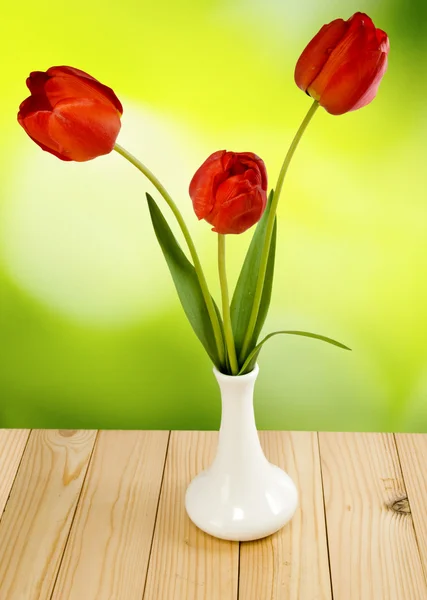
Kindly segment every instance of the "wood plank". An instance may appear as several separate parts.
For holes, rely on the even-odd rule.
[[[242,543],[240,550],[240,573],[239,600],[284,600],[331,600],[331,587],[326,539],[323,495],[317,434],[313,432],[260,432],[261,443],[269,460],[286,470],[293,479],[299,491],[300,506],[291,522],[275,535],[254,542]]]
[[[407,510],[406,492],[396,448],[392,434],[348,433],[319,433],[325,498],[330,560],[334,598],[340,600],[419,600],[427,598],[427,588],[418,551],[411,514]]]
[[[426,576],[427,576],[427,434],[396,434],[395,436],[403,474],[408,495],[409,505],[411,511],[421,558]]]
[[[52,600],[109,600],[113,599],[141,600],[143,593],[165,461],[169,435],[169,431],[104,431],[99,434],[94,454],[76,514]]]
[[[95,441],[96,431],[73,431],[39,430],[31,433],[0,527],[0,600],[49,600],[53,586]]]
[[[30,431],[22,429],[18,430],[4,429],[0,431],[0,520],[1,518],[20,464],[23,453],[29,437]]]
[[[205,534],[194,526],[185,513],[184,500],[186,488],[190,481],[200,470],[209,466],[214,456],[218,436],[218,432],[172,432],[166,466],[145,592],[143,600],[206,600],[210,599],[233,600],[237,598],[239,543],[219,540]]]

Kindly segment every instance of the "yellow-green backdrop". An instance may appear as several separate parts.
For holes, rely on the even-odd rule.
[[[114,89],[125,107],[120,143],[141,158],[167,186],[187,218],[213,290],[217,294],[215,238],[207,224],[194,218],[187,190],[192,174],[208,154],[218,149],[255,152],[265,160],[273,187],[285,152],[311,101],[293,82],[294,65],[303,47],[324,22],[362,10],[388,32],[391,42],[389,67],[376,100],[365,109],[336,118],[319,109],[292,164],[279,208],[279,235],[274,293],[266,329],[304,329],[335,337],[353,348],[351,353],[304,338],[274,338],[263,349],[255,397],[259,428],[427,431],[427,316],[426,79],[427,13],[425,1],[383,0],[193,0],[123,1],[79,0],[63,4],[24,0],[3,6],[0,27],[2,74],[0,101],[0,304],[0,427],[215,428],[219,422],[219,399],[209,361],[186,321],[150,225],[144,192],[151,189],[142,176],[115,153],[84,164],[63,163],[34,145],[16,123],[17,105],[28,95],[24,81],[29,72],[63,64],[82,68]],[[227,238],[230,284],[234,282],[252,232]]]

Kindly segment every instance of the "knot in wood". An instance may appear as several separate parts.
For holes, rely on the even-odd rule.
[[[410,514],[411,512],[408,499],[406,496],[396,500],[391,503],[390,502],[389,508],[395,512],[399,513],[400,514]]]
[[[67,430],[61,429],[63,430],[58,430],[60,436],[61,435],[62,437],[66,437],[66,438],[74,436],[77,432],[77,430]]]

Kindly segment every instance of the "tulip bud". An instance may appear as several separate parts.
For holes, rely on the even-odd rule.
[[[121,126],[120,118],[123,112],[122,105],[112,90],[84,72],[71,67],[61,66],[49,68],[47,72],[32,72],[26,82],[31,94],[28,98],[21,103],[18,114],[18,121],[29,136],[44,150],[66,161],[87,161],[112,151]]]
[[[356,13],[346,21],[338,19],[324,25],[303,51],[297,63],[295,71],[295,83],[304,91],[315,99],[331,114],[338,115],[361,108],[371,102],[376,96],[380,82],[387,68],[387,58],[390,46],[387,34],[380,29],[376,29],[371,19],[364,13]]]
[[[212,153],[196,172],[190,184],[189,192],[196,215],[199,219],[203,219],[214,226],[213,231],[222,234],[239,234],[247,230],[261,218],[266,206],[267,175],[264,163],[259,157],[252,153],[236,153],[223,150]]]

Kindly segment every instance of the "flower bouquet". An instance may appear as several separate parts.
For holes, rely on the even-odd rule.
[[[226,539],[243,540],[254,539],[273,533],[291,518],[297,506],[298,498],[296,488],[287,474],[267,461],[258,440],[253,411],[253,388],[258,372],[257,360],[264,343],[274,335],[287,334],[311,337],[348,350],[344,344],[320,334],[295,330],[274,331],[259,340],[269,309],[272,290],[276,248],[277,208],[288,167],[304,132],[319,106],[334,116],[361,108],[372,101],[387,67],[389,43],[386,33],[375,27],[368,15],[357,13],[347,20],[337,19],[322,27],[302,53],[296,65],[294,82],[312,99],[312,103],[287,152],[274,189],[268,194],[267,170],[262,159],[252,152],[215,151],[203,163],[189,182],[189,193],[197,218],[211,224],[218,241],[218,270],[221,294],[219,306],[211,295],[197,250],[178,206],[154,174],[116,141],[121,127],[122,105],[113,90],[81,70],[66,66],[51,67],[45,72],[32,72],[26,81],[31,94],[19,107],[18,120],[31,139],[43,149],[64,161],[88,161],[114,150],[142,172],[169,207],[167,215],[150,194],[146,194],[149,212],[155,234],[168,266],[182,306],[192,328],[212,361],[222,396],[222,417],[217,454],[214,463],[191,482],[186,495],[186,506],[190,517],[204,531]],[[226,236],[244,233],[256,224],[231,300],[226,276]],[[173,217],[179,225],[186,248],[185,252],[169,226],[167,217]]]

